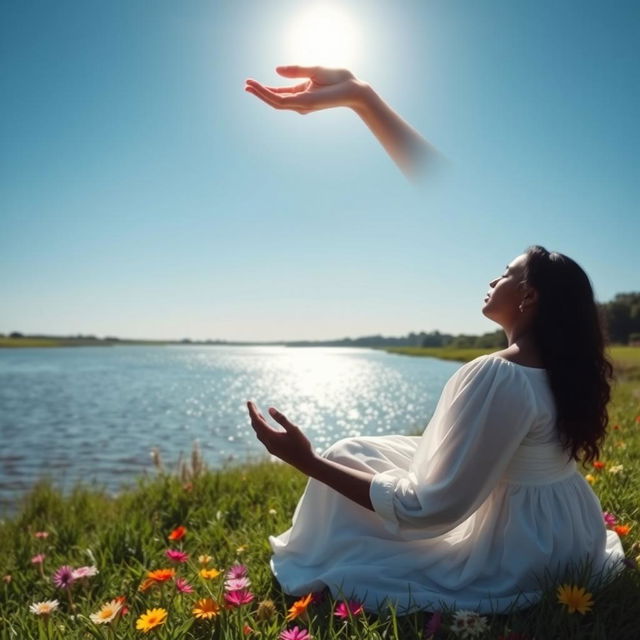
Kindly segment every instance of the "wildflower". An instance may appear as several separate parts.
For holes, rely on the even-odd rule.
[[[241,554],[245,552],[247,549],[249,545],[245,544],[246,545],[241,545],[235,549],[237,554]]]
[[[213,560],[212,556],[205,554],[203,554],[198,557],[198,563],[201,564],[207,565],[208,564]]]
[[[254,630],[246,623],[244,623],[243,628],[242,630],[244,635],[250,635]]]
[[[225,593],[224,598],[228,605],[233,606],[240,606],[244,604],[248,604],[254,600],[254,596],[249,590],[243,589],[244,590],[232,591]]]
[[[185,552],[179,550],[167,549],[165,552],[165,556],[171,561],[175,563],[184,563],[188,561],[189,555]]]
[[[74,580],[91,577],[95,576],[98,572],[98,569],[94,566],[84,566],[73,570],[73,576]]]
[[[177,541],[183,539],[186,534],[187,530],[185,526],[180,526],[175,529],[168,535],[168,539],[172,541]]]
[[[160,625],[164,624],[168,615],[166,610],[162,608],[156,608],[154,609],[148,609],[145,614],[141,615],[136,622],[136,629],[143,631],[145,633]]]
[[[640,415],[635,418],[636,423],[640,424]]]
[[[585,477],[585,478],[590,485],[594,485],[596,481],[596,478],[591,474],[587,474]]]
[[[612,426],[612,429],[615,430],[619,430],[620,428],[621,427],[617,424],[616,424]]]
[[[139,591],[144,592],[146,591],[157,584],[156,581],[151,578],[147,577],[146,577],[142,582],[139,587]]]
[[[221,609],[217,602],[211,598],[202,598],[196,602],[192,611],[194,616],[198,619],[212,619],[220,613]]]
[[[58,588],[65,589],[69,588],[75,580],[73,567],[66,565],[59,568],[54,574],[52,579],[54,583]]]
[[[619,536],[625,536],[630,532],[631,528],[631,526],[627,525],[618,525],[612,528]]]
[[[453,622],[450,627],[454,634],[464,638],[471,638],[482,635],[488,630],[487,620],[485,616],[480,616],[477,612],[465,610],[457,610],[453,616]]]
[[[48,538],[49,534],[47,531],[38,531],[34,533],[35,538],[40,539],[44,539]]]
[[[226,576],[229,579],[242,578],[248,576],[248,569],[245,565],[239,564],[235,564],[227,571]]]
[[[583,587],[572,586],[564,584],[558,587],[557,594],[558,602],[565,605],[568,609],[569,614],[575,613],[576,611],[583,615],[589,611],[593,605],[592,595],[586,591]]]
[[[301,629],[295,626],[291,629],[282,631],[279,636],[279,640],[311,640],[312,637],[306,629]]]
[[[606,512],[603,512],[603,518],[606,526],[610,528],[616,525],[617,523],[617,519],[615,515],[609,512],[604,511]]]
[[[271,599],[265,599],[259,603],[255,615],[256,619],[263,621],[268,620],[274,616],[277,611],[275,604]]]
[[[277,510],[272,508],[268,510],[269,515],[273,515],[273,516],[277,515]]]
[[[129,611],[128,607],[126,605],[126,597],[124,596],[117,596],[115,600],[121,605],[120,614],[121,616],[125,616]]]
[[[237,578],[229,579],[225,581],[225,591],[235,591],[243,589],[247,589],[251,584],[251,581],[246,576],[241,578]]]
[[[356,600],[350,600],[346,602],[341,602],[337,604],[334,611],[334,615],[340,619],[345,620],[352,616],[360,615],[363,611],[363,604]]]
[[[31,558],[31,563],[34,564],[41,564],[43,563],[46,556],[46,555],[42,553],[36,555]]]
[[[112,622],[116,617],[122,608],[122,603],[118,599],[114,599],[102,606],[98,612],[90,615],[90,619],[96,624],[106,624]]]
[[[29,607],[31,612],[37,615],[46,616],[51,614],[59,605],[59,602],[56,598],[55,600],[51,600],[34,603]]]
[[[178,592],[185,593],[191,593],[194,591],[193,587],[189,584],[187,580],[181,577],[177,577],[175,581],[176,588]]]
[[[425,626],[424,634],[426,639],[433,637],[440,629],[442,625],[442,614],[439,612],[434,612]]]
[[[157,583],[165,582],[170,580],[174,578],[176,573],[175,569],[170,568],[166,569],[160,569],[148,572],[147,577]]]
[[[204,568],[199,571],[199,574],[202,578],[207,579],[211,579],[215,578],[222,573],[221,572],[221,571],[216,570],[215,568],[209,569]]]
[[[2,579],[5,584],[7,584],[11,583],[12,579],[12,576],[9,574],[5,574]]]
[[[293,603],[293,604],[289,609],[288,615],[286,617],[287,620],[292,620],[300,616],[305,613],[312,599],[312,593],[307,594],[307,595]]]
[[[605,468],[606,464],[602,461],[597,460],[592,463],[593,468],[597,470],[601,470]]]
[[[625,467],[621,464],[617,465],[615,465],[610,467],[608,471],[612,474],[616,475],[622,472],[624,468]]]

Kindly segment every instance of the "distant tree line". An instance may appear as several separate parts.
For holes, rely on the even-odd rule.
[[[640,292],[633,292],[629,293],[617,293],[611,301],[600,305],[601,310],[609,341],[612,343],[623,344],[640,344]]]

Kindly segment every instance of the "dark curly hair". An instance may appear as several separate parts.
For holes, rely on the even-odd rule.
[[[540,246],[532,246],[527,250],[523,281],[538,292],[538,306],[532,329],[535,342],[540,351],[543,364],[547,371],[557,410],[557,426],[562,443],[574,459],[592,463],[599,455],[608,423],[607,405],[610,398],[613,369],[604,352],[605,340],[600,317],[589,278],[580,266],[565,255],[548,251]]]

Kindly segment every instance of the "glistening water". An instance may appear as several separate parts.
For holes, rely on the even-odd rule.
[[[189,455],[194,441],[198,440],[206,462],[211,468],[268,455],[258,442],[248,420],[245,402],[253,399],[265,410],[274,405],[305,431],[318,451],[345,436],[421,432],[434,410],[444,383],[461,364],[426,358],[412,358],[368,349],[324,348],[185,346],[151,347],[147,346],[0,350],[0,512],[14,509],[17,499],[44,475],[65,489],[77,483],[94,484],[115,491],[152,466],[149,450],[157,446],[169,468],[177,462],[180,452]]]

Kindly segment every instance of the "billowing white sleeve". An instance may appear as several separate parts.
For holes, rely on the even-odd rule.
[[[435,412],[421,439],[410,469],[393,469],[376,474],[371,483],[370,496],[374,511],[384,519],[386,528],[405,537],[434,537],[447,532],[465,520],[484,502],[503,474],[513,454],[534,423],[536,414],[536,400],[526,373],[518,366],[497,357],[483,356],[461,367],[449,381],[444,389]]]

